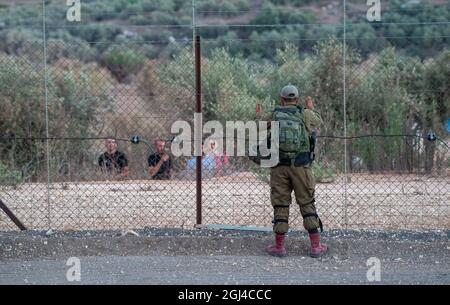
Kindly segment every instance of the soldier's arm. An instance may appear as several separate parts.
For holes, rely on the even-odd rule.
[[[305,100],[305,104],[306,108],[304,112],[305,119],[305,123],[308,130],[309,131],[315,130],[319,128],[320,128],[323,123],[323,121],[320,114],[315,110],[314,109],[314,101],[309,95]]]
[[[323,121],[321,115],[315,110],[307,109],[306,108],[304,112],[305,118],[305,122],[307,126],[308,130],[310,130],[320,128],[323,123]]]
[[[271,113],[263,112],[262,107],[258,104],[256,108],[256,112],[254,118],[257,121],[270,121],[272,119],[272,115]]]
[[[260,121],[264,121],[268,122],[267,126],[267,130],[271,130],[270,129],[271,126],[270,121],[272,121],[272,113],[263,112],[262,106],[258,104],[256,108],[256,113],[254,118],[256,122]]]
[[[268,122],[272,120],[272,114],[270,113],[266,113],[264,114],[263,114],[259,120],[260,121],[266,121]]]

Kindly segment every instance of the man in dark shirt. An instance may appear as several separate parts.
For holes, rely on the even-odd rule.
[[[125,154],[117,150],[117,144],[115,138],[108,138],[105,143],[106,148],[106,152],[99,156],[98,163],[100,167],[101,167],[102,171],[122,176],[123,177],[128,177],[129,173],[128,161]]]
[[[153,179],[158,180],[166,180],[170,179],[171,175],[172,162],[170,157],[165,151],[165,141],[158,139],[153,143],[155,143],[156,153],[150,155],[148,159],[149,170],[149,174]]]

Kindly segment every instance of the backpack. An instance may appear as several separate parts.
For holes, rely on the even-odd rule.
[[[303,109],[302,107],[282,106],[276,106],[272,114],[273,121],[279,121],[279,156],[280,160],[287,159],[291,160],[294,159],[303,153],[310,153],[310,141],[309,134],[306,128]]]

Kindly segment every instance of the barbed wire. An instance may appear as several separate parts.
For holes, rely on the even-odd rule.
[[[367,138],[374,137],[380,138],[402,137],[406,137],[424,139],[429,141],[433,141],[437,140],[444,144],[450,151],[450,148],[444,140],[433,133],[428,133],[426,136],[414,134],[367,134],[351,136],[327,135],[318,135],[317,138],[333,139],[337,139],[346,140]],[[111,137],[22,137],[4,136],[0,136],[0,140],[27,140],[36,141],[59,140],[77,141],[84,140],[104,140],[111,139]],[[133,136],[129,138],[119,138],[113,137],[115,140],[120,141],[129,142],[137,144],[133,139],[137,136]],[[248,137],[230,136],[224,136],[218,138],[227,139],[248,140]],[[167,138],[166,141],[170,142],[173,141],[178,141],[176,134]],[[184,139],[181,141],[188,143],[192,143],[197,141],[185,140]],[[145,141],[145,140],[137,138],[141,141]]]

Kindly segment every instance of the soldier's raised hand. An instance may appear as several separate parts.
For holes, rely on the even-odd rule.
[[[305,100],[305,107],[308,109],[313,110],[314,108],[314,103],[313,99],[309,96],[307,96]]]

